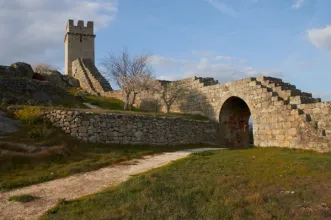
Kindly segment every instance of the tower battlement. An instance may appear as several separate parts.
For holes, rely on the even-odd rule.
[[[78,20],[77,25],[75,25],[74,20],[70,19],[67,24],[66,28],[66,32],[69,33],[76,33],[87,34],[94,35],[94,23],[92,21],[88,21],[86,27],[83,20]]]

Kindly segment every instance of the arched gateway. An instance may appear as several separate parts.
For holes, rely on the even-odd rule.
[[[244,100],[238,97],[232,96],[225,101],[222,106],[219,117],[221,137],[221,145],[228,147],[248,147],[250,143],[249,128],[249,119],[251,115],[251,112],[248,106]]]

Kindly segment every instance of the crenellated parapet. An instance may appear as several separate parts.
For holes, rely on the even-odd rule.
[[[84,25],[84,21],[80,20],[77,23],[77,25],[74,24],[74,20],[69,20],[66,26],[66,38],[68,34],[82,34],[86,36],[90,36],[95,37],[94,32],[94,24],[92,21],[88,21],[86,26]]]

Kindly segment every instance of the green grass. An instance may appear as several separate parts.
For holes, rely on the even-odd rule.
[[[99,109],[91,110],[97,112],[111,113],[132,114],[137,114],[154,116],[167,117],[183,117],[187,119],[189,119],[206,121],[210,120],[207,117],[197,114],[173,113],[168,113],[154,112],[146,111],[134,107],[132,111],[125,111],[123,110],[125,103],[122,101],[118,99],[110,97],[103,97],[99,96],[88,95],[83,97],[88,102],[101,108],[103,109]]]
[[[123,110],[124,108],[125,103],[122,101],[118,99],[110,97],[106,97],[90,95],[83,96],[83,98],[89,103],[97,106],[104,109],[115,110]],[[136,109],[135,107],[134,111]]]
[[[307,151],[273,148],[255,148],[243,150],[228,150],[204,153],[197,153],[186,159],[179,160],[165,167],[154,170],[132,178],[128,181],[102,192],[73,201],[63,201],[44,215],[41,219],[192,219],[298,219],[331,219],[331,154],[323,154]]]
[[[147,111],[134,107],[133,107],[132,111],[123,111],[125,103],[121,100],[111,97],[105,97],[93,95],[81,95],[82,98],[87,102],[93,105],[100,107],[102,109],[89,109],[88,111],[104,113],[112,113],[131,114],[135,114],[146,115],[164,117],[183,117],[187,119],[206,121],[209,121],[208,117],[197,114],[174,113],[169,113],[153,112]],[[72,88],[67,91],[71,94],[75,95],[79,94],[79,90],[76,89],[76,88]]]
[[[200,145],[192,146],[159,146],[155,147],[146,145],[121,145],[99,144],[92,144],[76,140],[58,129],[51,126],[51,125],[40,120],[34,120],[33,123],[24,123],[21,131],[1,139],[2,142],[21,143],[32,146],[36,146],[39,150],[29,153],[17,145],[9,144],[0,144],[1,149],[11,151],[8,153],[0,154],[0,191],[4,191],[68,176],[73,174],[95,170],[119,162],[141,157],[145,155],[190,148],[201,147]]]
[[[14,201],[22,203],[26,203],[39,199],[39,197],[37,197],[30,195],[19,195],[17,196],[13,196],[8,199],[8,201]]]

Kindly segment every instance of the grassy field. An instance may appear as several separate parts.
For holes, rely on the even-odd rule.
[[[38,116],[39,107],[29,107],[15,112],[16,116],[23,120],[23,129],[18,132],[0,139],[0,149],[7,151],[0,154],[0,191],[4,191],[50,180],[65,177],[77,173],[95,170],[115,163],[140,157],[144,155],[190,148],[200,147],[202,146],[174,146],[156,147],[144,145],[135,146],[127,145],[93,144],[82,142],[75,139],[49,124],[42,121]]]
[[[128,181],[105,191],[73,201],[61,201],[58,206],[48,211],[41,219],[209,219],[295,219],[299,220],[306,219],[331,219],[331,154],[322,154],[306,151],[275,148],[255,148],[243,150],[228,150],[196,154],[187,159],[180,160],[168,166],[154,170],[132,178]]]

